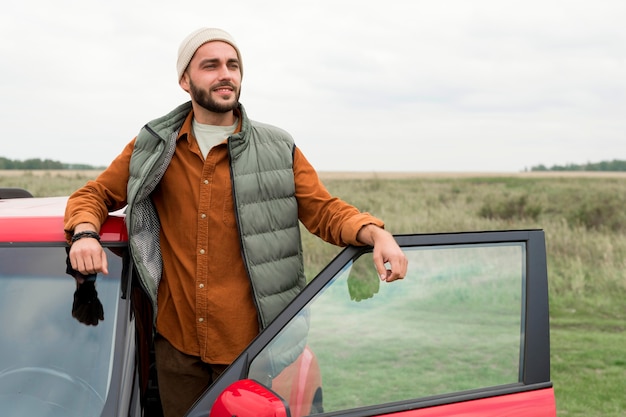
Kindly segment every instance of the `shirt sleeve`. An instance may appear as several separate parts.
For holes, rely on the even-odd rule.
[[[114,160],[95,180],[89,181],[81,188],[77,190],[69,197],[65,212],[64,229],[68,236],[79,223],[92,223],[98,231],[110,212],[123,208],[127,203],[127,186],[129,175],[129,163],[134,147],[134,138]]]
[[[294,163],[293,167],[295,180],[296,196],[298,203],[298,212],[300,220],[309,231],[329,243],[340,246],[353,245],[363,245],[357,239],[357,234],[362,227],[369,224],[373,224],[384,228],[384,223],[379,219],[366,212],[362,212],[354,206],[330,194],[319,178],[315,170],[297,146],[294,152]]]

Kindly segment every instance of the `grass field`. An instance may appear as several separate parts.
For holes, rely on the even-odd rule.
[[[321,177],[332,193],[385,220],[387,229],[394,233],[413,233],[534,228],[544,229],[546,234],[551,311],[552,373],[557,399],[557,409],[559,417],[616,417],[626,415],[626,212],[626,173],[481,173],[320,173]],[[65,171],[0,171],[0,187],[20,187],[29,189],[36,196],[66,195],[96,176],[97,172]],[[314,275],[340,250],[305,234],[306,270],[309,277]]]
[[[338,411],[357,406],[364,406],[484,387],[518,382],[523,268],[523,249],[520,245],[504,246],[485,246],[406,249],[409,266],[406,278],[391,285],[380,285],[369,256],[361,257],[334,280],[315,300],[310,307],[310,324],[306,341],[318,359],[323,379],[325,411]]]

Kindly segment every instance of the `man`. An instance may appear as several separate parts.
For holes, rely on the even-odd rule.
[[[305,287],[299,220],[310,232],[335,245],[373,245],[375,266],[382,281],[404,278],[408,264],[405,256],[381,221],[330,195],[289,134],[281,129],[249,120],[239,100],[243,69],[240,51],[232,37],[220,29],[202,28],[189,35],[179,47],[177,67],[179,84],[192,99],[161,118],[149,122],[97,179],[89,182],[70,197],[66,210],[65,229],[71,242],[70,259],[72,267],[82,273],[107,273],[107,259],[99,244],[97,233],[109,212],[127,206],[126,215],[130,249],[144,291],[150,299],[156,319],[155,352],[162,404],[167,417],[183,415],[198,396],[269,322]]]

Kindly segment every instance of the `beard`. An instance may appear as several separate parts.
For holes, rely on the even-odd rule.
[[[235,96],[234,100],[230,101],[215,100],[211,95],[210,91],[205,90],[195,85],[190,78],[189,83],[191,96],[196,103],[210,112],[219,113],[227,113],[237,108],[241,91],[236,88],[233,84],[226,82],[212,86],[211,89],[223,86],[231,87]]]

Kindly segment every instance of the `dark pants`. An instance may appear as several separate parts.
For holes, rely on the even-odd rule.
[[[159,388],[159,393],[163,409],[164,417],[183,417],[189,409],[199,397],[225,369],[228,365],[212,365],[202,362],[199,357],[187,355],[177,350],[162,336],[157,335],[155,339],[155,347],[156,365]]]

